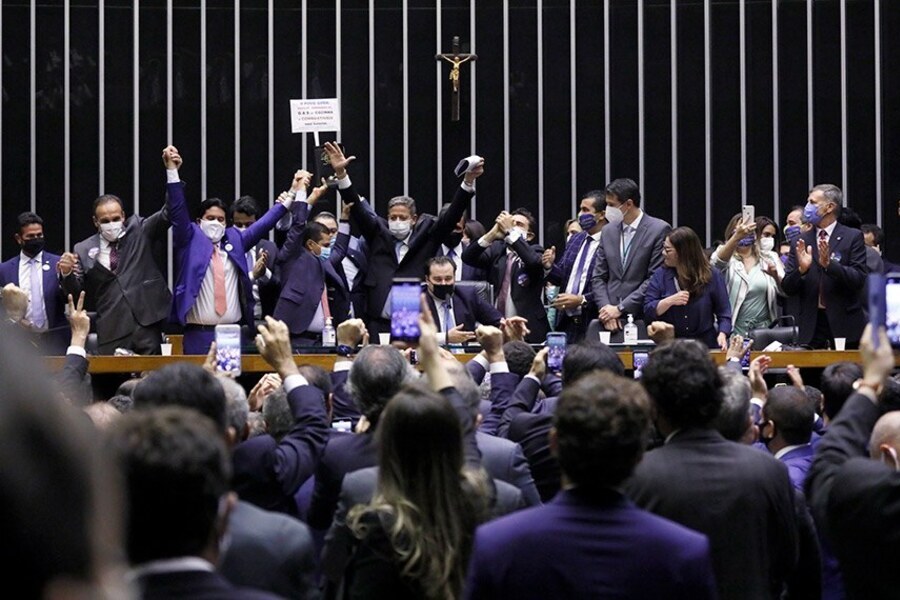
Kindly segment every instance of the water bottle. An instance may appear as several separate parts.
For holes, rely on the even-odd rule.
[[[332,317],[327,317],[325,321],[325,325],[322,331],[322,345],[328,347],[332,347],[336,345],[336,332],[332,321]]]
[[[626,345],[633,345],[638,343],[638,329],[634,321],[633,315],[629,314],[627,318],[627,322],[623,329],[623,340]]]

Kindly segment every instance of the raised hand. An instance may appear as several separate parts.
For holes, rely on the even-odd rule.
[[[345,177],[347,167],[352,161],[356,159],[356,156],[345,157],[343,152],[337,144],[332,142],[325,142],[324,147],[325,153],[334,171],[337,178],[341,179]]]
[[[29,301],[28,295],[13,283],[8,283],[2,289],[2,303],[7,315],[7,318],[18,323],[24,320],[26,314]]]
[[[78,262],[78,257],[75,253],[67,252],[61,256],[57,266],[57,272],[64,277],[66,277],[72,274],[76,267]]]
[[[505,341],[524,341],[525,337],[531,333],[527,326],[528,322],[526,318],[519,316],[507,317],[501,320],[500,326]]]
[[[311,173],[302,169],[298,169],[294,174],[291,187],[291,191],[298,192],[304,189],[308,188],[312,177]]]
[[[541,261],[544,268],[546,270],[551,268],[556,259],[556,251],[555,246],[551,246],[551,247],[545,250],[542,255]]]
[[[90,329],[90,318],[87,312],[83,309],[85,296],[85,292],[83,290],[79,295],[77,306],[74,302],[71,294],[68,295],[68,307],[67,316],[70,324],[71,332],[71,345],[84,348]]]
[[[328,186],[324,178],[321,179],[321,184],[313,189],[308,198],[307,201],[311,206],[315,204],[322,196],[326,194],[328,190]]]
[[[690,298],[690,294],[688,291],[682,290],[668,297],[669,302],[671,306],[684,306],[689,302]]]
[[[760,355],[751,362],[749,368],[748,377],[750,381],[753,397],[763,400],[767,399],[768,388],[764,376],[771,363],[771,358],[767,355]]]
[[[365,324],[362,319],[356,318],[345,320],[338,325],[336,333],[336,338],[338,345],[345,345],[354,348],[361,344],[367,338],[367,330]]]
[[[484,159],[482,159],[478,165],[474,167],[471,171],[466,172],[464,176],[464,181],[469,185],[473,184],[476,179],[481,176],[484,172]]]
[[[182,163],[182,159],[176,147],[170,145],[163,149],[162,154],[162,158],[166,169],[179,169]]]
[[[253,268],[251,275],[254,280],[261,278],[265,274],[267,266],[267,262],[269,257],[267,251],[262,250],[259,254]]]
[[[812,253],[812,249],[806,246],[805,241],[801,239],[797,241],[795,250],[798,270],[799,270],[801,274],[805,274],[811,266],[813,261]]]
[[[258,334],[256,338],[256,343],[261,355],[276,371],[284,379],[293,374],[297,374],[298,370],[293,358],[288,327],[285,323],[268,316],[265,319],[266,323],[258,326]]]
[[[470,331],[465,331],[463,328],[463,324],[459,324],[447,331],[446,338],[447,343],[458,344],[467,342],[475,338],[475,333]]]

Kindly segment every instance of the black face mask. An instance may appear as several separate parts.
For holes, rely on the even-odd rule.
[[[450,296],[451,296],[455,288],[455,284],[433,284],[433,293],[435,297],[441,300],[446,300]]]
[[[462,240],[463,234],[462,232],[453,232],[448,235],[445,242],[447,247],[452,249],[458,246]]]
[[[34,257],[44,249],[45,243],[44,238],[32,238],[34,239],[24,240],[21,245],[22,250],[28,257]]]

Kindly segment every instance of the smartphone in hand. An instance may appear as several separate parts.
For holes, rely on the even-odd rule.
[[[755,205],[745,205],[742,209],[742,218],[745,223],[751,223],[755,222]]]
[[[642,370],[646,363],[648,359],[648,352],[633,352],[633,375],[636,380],[642,378]]]
[[[241,330],[240,325],[234,324],[229,325],[216,325],[215,330],[216,354],[216,372],[236,376],[241,375]]]
[[[547,357],[547,366],[549,371],[557,374],[561,373],[564,359],[566,354],[567,336],[565,332],[549,332],[546,338],[546,345],[549,349]]]
[[[415,278],[395,278],[392,283],[391,296],[391,340],[413,344],[418,343],[420,335],[419,322],[422,288],[420,280]]]

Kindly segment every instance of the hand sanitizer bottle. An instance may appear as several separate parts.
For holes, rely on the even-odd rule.
[[[333,324],[332,317],[327,317],[325,321],[325,325],[322,331],[322,345],[327,347],[336,345],[336,332]]]
[[[634,322],[633,314],[629,314],[627,318],[627,322],[623,329],[623,340],[626,345],[633,345],[638,343],[638,329]]]

